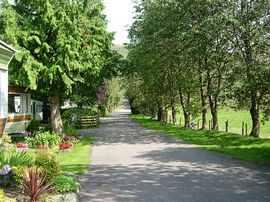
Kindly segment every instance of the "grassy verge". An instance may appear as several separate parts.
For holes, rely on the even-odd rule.
[[[140,115],[131,115],[131,117],[145,127],[163,132],[178,139],[184,140],[184,141],[196,144],[207,149],[214,151],[228,154],[237,159],[245,160],[257,163],[262,164],[270,165],[270,139],[264,139],[249,137],[242,136],[237,134],[221,132],[217,131],[201,130],[191,130],[183,128],[178,126],[174,126],[170,124],[166,125],[161,124],[157,121],[153,121],[148,118],[144,118]]]
[[[84,136],[74,147],[71,152],[58,152],[57,156],[60,162],[61,170],[61,172],[66,173],[71,173],[79,175],[84,173],[87,169],[89,167],[91,151],[91,144],[93,140],[93,137],[89,136]]]

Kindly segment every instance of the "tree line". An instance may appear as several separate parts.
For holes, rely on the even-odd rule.
[[[128,46],[129,51],[128,58],[128,67],[125,71],[126,76],[130,79],[130,86],[127,92],[131,103],[133,112],[147,113],[161,121],[166,122],[167,111],[171,110],[173,123],[175,124],[178,105],[183,111],[185,127],[189,126],[191,117],[201,114],[202,124],[202,129],[206,128],[207,121],[206,117],[208,109],[211,113],[212,129],[219,130],[218,117],[218,111],[219,107],[226,105],[241,109],[249,109],[252,121],[251,136],[259,136],[262,113],[265,117],[269,116],[270,100],[270,0],[232,0],[228,1],[218,0],[171,0],[167,1],[157,0],[145,0],[136,2],[136,13],[135,20],[129,31],[129,35],[131,42]]]

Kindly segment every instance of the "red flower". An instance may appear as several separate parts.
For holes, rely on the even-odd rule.
[[[16,144],[17,149],[18,148],[28,148],[28,144],[27,143],[19,142]]]
[[[61,150],[70,149],[74,146],[73,145],[72,143],[67,143],[61,142],[59,145],[59,149]]]

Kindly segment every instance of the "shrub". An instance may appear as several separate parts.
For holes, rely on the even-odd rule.
[[[69,123],[68,120],[63,120],[64,132],[66,135],[71,136],[77,136],[77,132],[75,126]]]
[[[15,175],[13,177],[14,182],[15,180],[16,186],[17,187],[21,190],[23,189],[23,175],[24,171],[28,168],[27,167],[21,166],[16,166],[18,167],[13,167],[13,171]]]
[[[81,123],[81,115],[96,115],[97,113],[97,112],[91,109],[87,109],[71,108],[73,109],[69,109],[63,112],[62,117],[68,123],[73,126],[77,129],[78,129],[82,128]]]
[[[31,146],[34,147],[38,145],[49,145],[49,147],[52,147],[58,145],[61,141],[61,137],[57,134],[53,132],[47,131],[45,132],[40,132],[36,133],[35,137],[30,137],[26,138],[27,143]]]
[[[0,189],[0,201],[3,202],[14,202],[17,200],[9,198],[5,196],[4,190]]]
[[[54,183],[55,191],[59,193],[70,192],[75,192],[77,191],[77,187],[76,182],[74,179],[74,178],[67,176],[62,175],[57,177],[56,177],[54,181]]]
[[[45,171],[46,175],[46,180],[48,181],[52,181],[55,177],[60,175],[60,165],[58,160],[55,154],[52,152],[48,150],[44,150],[46,151],[38,151],[37,154],[36,158],[35,165],[42,168]]]
[[[18,153],[14,151],[10,152],[0,152],[0,167],[1,167],[6,164],[10,165],[11,167],[22,166],[29,166],[33,165],[34,160],[33,157],[26,152],[20,152]]]
[[[104,105],[100,105],[98,108],[100,113],[102,117],[106,116],[106,106]]]
[[[29,168],[24,171],[22,179],[23,177],[24,194],[29,197],[31,202],[35,202],[39,200],[45,194],[50,192],[51,190],[51,184],[46,183],[45,177],[46,175],[43,171],[37,168]]]
[[[26,130],[32,134],[35,132],[39,131],[43,131],[44,130],[44,126],[43,125],[40,121],[36,120],[31,120],[31,121],[28,126]]]
[[[11,141],[12,143],[11,137],[7,134],[3,134],[2,139],[2,147],[3,145],[4,149],[8,149],[12,147]]]

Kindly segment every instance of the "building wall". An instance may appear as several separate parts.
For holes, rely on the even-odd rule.
[[[0,68],[0,118],[7,118],[8,114],[8,71],[4,70]]]

